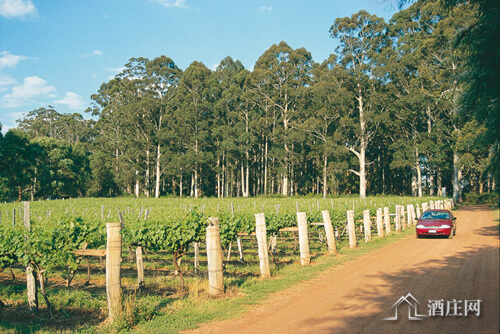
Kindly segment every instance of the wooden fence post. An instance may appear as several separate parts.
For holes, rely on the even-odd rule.
[[[143,254],[143,250],[142,246],[138,246],[135,251],[136,255],[136,261],[138,280],[138,288],[140,289],[144,288],[145,284],[144,277],[144,273]]]
[[[32,264],[28,264],[26,268],[27,288],[27,299],[30,312],[38,309],[37,289],[36,280],[33,270],[33,266]]]
[[[409,203],[407,206],[407,226],[410,227],[412,226],[413,214],[412,216],[411,206]]]
[[[24,226],[29,232],[30,228],[30,204],[28,201],[24,201],[23,203],[24,211],[24,215],[23,219],[24,223]]]
[[[121,305],[122,294],[121,285],[121,264],[122,242],[122,223],[106,223],[107,236],[106,257],[106,287],[108,304],[109,318],[112,323],[120,316],[122,310]]]
[[[412,216],[411,222],[412,226],[416,224],[415,220],[418,220],[418,217],[416,217],[415,207],[412,203],[410,206],[411,217]]]
[[[382,217],[383,213],[382,212],[382,208],[377,208],[376,215],[376,219],[377,231],[378,237],[383,237],[384,235]]]
[[[223,277],[223,260],[220,236],[219,223],[219,218],[215,217],[210,217],[208,223],[206,230],[206,241],[207,261],[208,267],[209,289],[209,293],[212,297],[218,295],[224,292]]]
[[[327,240],[328,249],[330,254],[334,254],[337,255],[337,251],[336,246],[334,232],[329,211],[327,210],[323,210],[322,213],[324,227]]]
[[[270,278],[270,272],[268,252],[266,231],[265,213],[260,213],[255,215],[256,223],[256,236],[258,244],[258,249],[260,268],[262,278]]]
[[[307,226],[307,220],[305,212],[297,212],[298,229],[299,239],[300,257],[301,265],[305,265],[310,264],[310,256],[308,239]]]
[[[199,270],[199,242],[194,242],[194,268],[195,272],[198,272]]]
[[[348,226],[349,244],[350,248],[355,248],[356,246],[355,223],[354,225],[354,212],[353,210],[349,210],[350,211],[347,211]]]
[[[400,219],[401,225],[401,230],[403,230],[407,227],[405,217],[405,209],[404,205],[400,205],[401,215],[401,221]]]
[[[386,232],[386,235],[389,235],[391,231],[390,216],[390,214],[389,207],[384,207],[384,220]]]
[[[401,207],[400,205],[396,205],[396,209],[395,224],[395,230],[397,231],[401,231]]]
[[[33,265],[29,263],[26,268],[27,300],[30,311],[38,310],[37,288]],[[24,218],[23,216],[25,230],[30,231],[29,208],[29,202],[23,202],[24,210]],[[15,225],[15,209],[13,212],[13,225]]]
[[[367,243],[371,241],[371,230],[370,211],[368,210],[363,210],[363,215],[364,231],[365,243]]]
[[[241,238],[239,235],[237,238],[237,243],[239,255],[240,261],[244,262],[244,257],[242,243]]]
[[[425,203],[422,203],[422,211],[423,211],[422,213],[428,210],[428,206],[427,202],[423,202]]]
[[[431,200],[430,199],[429,204],[431,210],[435,209],[435,202]]]
[[[270,238],[270,247],[272,254],[276,254],[277,250],[277,235],[274,233]]]
[[[420,206],[418,203],[416,206],[416,215],[418,215],[414,218],[417,220],[420,218],[421,214]]]

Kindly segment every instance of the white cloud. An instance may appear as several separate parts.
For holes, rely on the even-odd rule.
[[[90,53],[80,54],[80,57],[85,58],[87,58],[91,56],[100,56],[104,55],[104,52],[100,50],[97,49],[93,51],[89,54]]]
[[[16,82],[13,78],[7,75],[2,75],[0,72],[0,91],[5,90],[5,88],[2,89],[2,86],[10,86],[15,84]]]
[[[158,3],[168,8],[188,8],[188,7],[185,2],[185,0],[150,0]]]
[[[35,76],[24,78],[23,84],[18,86],[13,87],[11,93],[4,96],[2,106],[5,108],[13,108],[21,106],[26,104],[36,98],[41,97],[55,97],[54,92],[56,91],[55,87],[50,85],[43,79]]]
[[[82,97],[75,93],[71,92],[67,92],[64,98],[59,100],[54,101],[54,104],[61,104],[68,105],[69,108],[79,110],[84,109],[85,105],[84,101],[83,101]]]
[[[268,12],[272,11],[272,7],[268,7],[265,6],[261,7],[259,9],[260,12]]]
[[[7,67],[15,67],[19,61],[26,59],[27,59],[27,57],[11,54],[11,53],[7,51],[2,51],[4,52],[0,52],[0,70]]]
[[[31,0],[0,0],[0,16],[7,18],[21,18],[23,19],[29,16],[33,17],[37,16],[37,10],[35,6]]]

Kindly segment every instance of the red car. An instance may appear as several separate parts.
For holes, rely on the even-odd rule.
[[[456,233],[456,219],[453,215],[449,210],[435,210],[428,210],[423,213],[419,219],[416,228],[417,237],[430,236],[447,236],[451,240]]]

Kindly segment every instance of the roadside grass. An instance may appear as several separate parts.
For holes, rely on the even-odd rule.
[[[210,298],[205,287],[206,283],[191,286],[186,297],[164,306],[163,310],[164,315],[157,316],[149,321],[141,323],[129,330],[123,320],[114,325],[100,329],[105,332],[116,332],[149,333],[153,332],[170,333],[175,333],[185,330],[197,328],[201,324],[211,321],[233,318],[249,310],[252,306],[262,303],[270,294],[284,290],[300,282],[312,279],[316,277],[327,269],[346,264],[350,261],[405,238],[406,236],[415,234],[415,229],[410,227],[399,233],[394,232],[383,238],[374,237],[371,243],[359,243],[357,248],[351,250],[346,244],[340,245],[339,256],[321,255],[317,256],[309,266],[301,266],[296,262],[290,265],[272,269],[272,279],[262,280],[258,278],[251,278],[241,282],[236,282],[238,288],[234,289],[234,279],[225,279],[226,294],[217,298]],[[135,308],[142,308],[141,304],[136,304]]]

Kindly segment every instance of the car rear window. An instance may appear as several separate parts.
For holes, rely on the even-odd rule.
[[[450,218],[450,214],[448,212],[438,211],[427,211],[423,213],[421,218],[424,219],[448,219]]]

